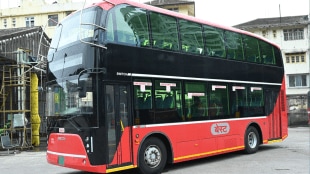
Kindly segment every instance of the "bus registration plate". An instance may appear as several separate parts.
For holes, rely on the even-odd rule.
[[[59,165],[64,166],[64,159],[65,161],[64,156],[58,156],[58,163]]]

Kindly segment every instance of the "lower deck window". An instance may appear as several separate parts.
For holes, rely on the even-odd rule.
[[[245,84],[218,83],[206,82],[192,82],[168,80],[142,79],[135,79],[133,85],[135,106],[134,110],[135,124],[146,124],[167,123],[189,121],[206,120],[221,119],[262,116],[266,113],[264,93],[264,88],[261,86]]]

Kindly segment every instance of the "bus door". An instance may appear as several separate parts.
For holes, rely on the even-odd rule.
[[[277,91],[276,91],[272,89],[266,89],[265,92],[266,99],[265,103],[267,111],[266,113],[269,113],[269,137],[270,139],[274,139],[281,138],[281,109],[280,105],[281,101],[277,103]],[[279,92],[279,96],[281,95]],[[280,101],[280,96],[279,99]]]
[[[130,137],[131,133],[131,129],[128,127],[131,116],[130,105],[129,107],[130,101],[130,93],[129,86],[125,85],[118,85],[113,84],[109,85],[105,85],[105,93],[106,99],[105,103],[106,119],[106,126],[108,129],[107,133],[108,141],[108,168],[114,168],[120,166],[124,166],[132,164],[131,138]]]

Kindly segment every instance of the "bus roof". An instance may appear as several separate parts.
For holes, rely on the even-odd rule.
[[[267,42],[275,46],[280,49],[279,45],[259,35],[243,30],[238,29],[233,27],[223,25],[207,21],[206,20],[195,17],[172,11],[157,7],[137,2],[130,0],[102,0],[102,2],[96,3],[92,5],[96,5],[100,6],[105,9],[107,8],[111,8],[114,6],[112,5],[126,4],[130,5],[156,12],[183,19],[211,26],[219,28],[226,30],[233,31],[242,34],[248,35],[259,39]]]

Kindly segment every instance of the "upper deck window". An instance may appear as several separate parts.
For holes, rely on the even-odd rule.
[[[157,13],[153,12],[150,12],[151,27],[152,33],[153,47],[162,49],[173,50],[179,50],[179,43],[177,25],[176,18]]]
[[[203,41],[202,28],[200,24],[195,23],[184,20],[180,20],[179,23],[180,27],[180,31],[181,37],[182,48],[181,48],[183,52],[187,52],[197,54],[203,54],[203,50],[204,46],[203,45]]]
[[[245,51],[245,57],[248,62],[253,62],[260,63],[260,56],[259,52],[258,39],[256,39],[256,38],[244,35],[243,40],[244,47]]]
[[[206,26],[205,24],[204,28],[204,32],[205,42],[206,52],[208,56],[216,57],[220,57],[225,58],[226,56],[225,46],[224,35],[224,31],[220,29],[215,28],[210,26]]]
[[[244,54],[243,49],[242,38],[240,34],[234,32],[226,31],[225,34],[226,41],[227,57],[229,59],[240,60],[244,60]]]
[[[94,8],[96,7],[92,8],[89,8],[71,15],[72,16],[68,16],[65,20],[58,24],[51,45],[52,48],[59,48],[65,46],[67,46],[76,41],[83,40],[92,39],[94,36],[94,28],[95,28],[93,24],[96,24],[97,19],[96,16],[99,11],[100,8]]]
[[[272,45],[269,44],[265,42],[261,41],[259,41],[260,48],[262,61],[264,64],[268,64],[275,65],[276,61],[275,63],[275,56]]]
[[[121,5],[114,8],[109,14],[107,26],[107,42],[115,42],[137,46],[150,46],[149,34],[148,27],[147,19],[145,10],[126,5]]]
[[[210,57],[223,58],[247,62],[262,64],[282,66],[282,60],[280,50],[269,43],[252,36],[207,25],[183,19],[179,19],[175,17],[131,6],[125,4],[121,4],[110,10],[106,26],[107,30],[105,39],[106,43],[111,42],[139,47],[150,47],[158,49],[194,54],[203,55]]]

